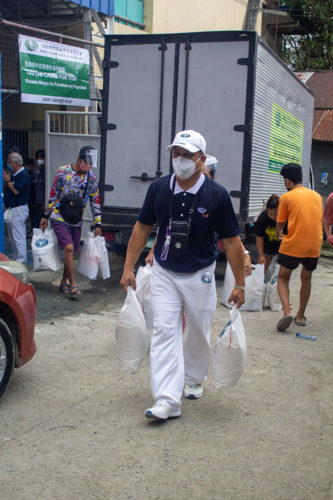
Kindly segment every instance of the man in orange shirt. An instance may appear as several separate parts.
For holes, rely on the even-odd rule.
[[[278,280],[278,291],[284,312],[284,316],[277,325],[277,330],[284,330],[288,328],[294,319],[291,313],[289,301],[289,282],[292,271],[302,264],[301,277],[300,300],[299,308],[294,321],[299,326],[306,326],[306,320],[304,313],[310,296],[312,272],[316,269],[321,249],[323,236],[322,225],[322,199],[319,194],[302,186],[302,170],[300,165],[290,163],[283,166],[280,173],[284,178],[285,185],[288,192],[280,197],[276,227],[276,233],[280,234],[288,219],[288,235],[279,237],[282,241],[279,251],[277,261],[280,265]]]

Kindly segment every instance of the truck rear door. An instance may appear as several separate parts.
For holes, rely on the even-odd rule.
[[[252,35],[240,32],[212,32],[163,35],[107,36],[105,45],[104,96],[102,124],[101,159],[101,184],[110,187],[103,193],[102,200],[104,213],[115,211],[125,213],[139,210],[143,202],[148,186],[153,179],[172,171],[171,156],[166,150],[176,132],[185,129],[198,130],[207,140],[207,152],[217,157],[219,162],[216,179],[230,191],[241,191],[244,149],[244,124],[248,122],[246,116],[248,98],[249,58]],[[240,199],[233,200],[236,213],[240,213]]]

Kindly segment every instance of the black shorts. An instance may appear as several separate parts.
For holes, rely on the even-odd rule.
[[[278,256],[277,263],[283,266],[288,269],[293,270],[297,268],[299,264],[303,265],[306,271],[311,272],[315,270],[317,266],[318,260],[318,258],[299,258],[280,253],[278,253]]]
[[[278,250],[275,250],[271,248],[268,246],[264,245],[264,255],[268,255],[273,256],[277,254],[278,252]]]

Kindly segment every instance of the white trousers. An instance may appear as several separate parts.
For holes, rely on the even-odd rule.
[[[29,214],[28,204],[22,206],[16,207],[11,209],[12,213],[12,219],[11,223],[7,223],[8,233],[12,248],[13,252],[13,260],[21,262],[25,264],[27,263],[27,256],[26,233],[26,229],[25,222]]]
[[[202,383],[205,379],[210,363],[211,356],[210,343],[210,327],[214,317],[216,307],[215,262],[210,266],[192,274],[176,274],[161,267],[158,263],[154,261],[151,285],[152,300],[154,312],[154,329],[151,341],[150,357],[151,363],[151,388],[154,401],[176,410],[180,408],[185,380],[187,384]],[[183,305],[186,319],[186,338],[183,350],[182,329],[182,311]]]

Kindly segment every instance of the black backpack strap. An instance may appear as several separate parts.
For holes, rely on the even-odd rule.
[[[83,198],[83,202],[84,202],[87,192],[89,181],[89,173],[90,173],[88,170],[87,181],[84,192]]]

